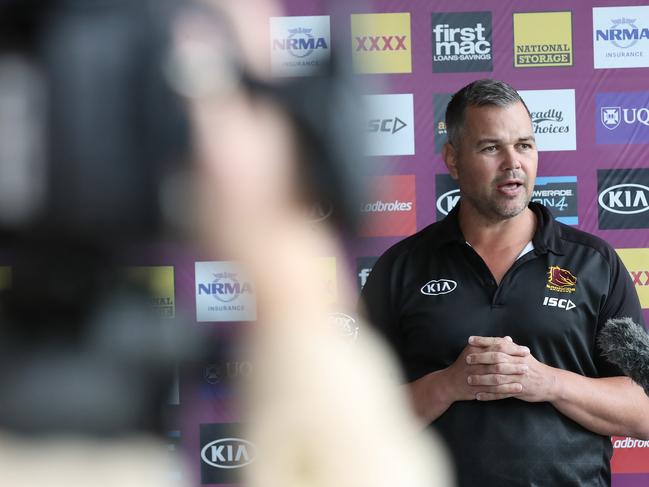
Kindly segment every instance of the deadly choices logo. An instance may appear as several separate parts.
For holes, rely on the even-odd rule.
[[[535,137],[539,151],[576,150],[576,128],[575,89],[558,89],[556,90],[521,90],[519,93],[530,111]]]
[[[617,6],[613,7],[593,7],[593,41],[594,69],[649,67],[649,6],[633,6],[625,7]]]

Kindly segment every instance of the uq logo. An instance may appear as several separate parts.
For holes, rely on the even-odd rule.
[[[446,279],[441,279],[437,280],[432,280],[423,285],[421,289],[421,293],[425,295],[434,295],[432,296],[447,294],[453,292],[457,287],[457,282],[452,280]]]
[[[303,58],[309,56],[317,49],[328,49],[327,39],[323,37],[315,38],[312,34],[313,29],[300,27],[292,29],[288,29],[289,35],[285,39],[273,39],[273,50],[286,50],[291,55],[298,58]]]
[[[243,467],[253,462],[255,458],[255,450],[253,445],[248,441],[232,437],[234,438],[224,438],[210,442],[201,449],[201,459],[208,465],[222,469],[234,469]]]
[[[641,184],[627,183],[612,186],[601,192],[598,199],[599,205],[607,211],[624,215],[631,215],[645,212],[649,210],[649,187]]]
[[[198,295],[210,295],[220,302],[230,302],[236,299],[243,294],[253,292],[249,283],[240,283],[236,273],[223,272],[223,273],[214,274],[214,281],[207,283],[198,283]]]

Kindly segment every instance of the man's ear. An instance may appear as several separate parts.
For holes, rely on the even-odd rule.
[[[454,180],[458,180],[458,167],[457,169],[458,157],[457,150],[448,142],[443,145],[442,155],[446,166],[450,175]]]

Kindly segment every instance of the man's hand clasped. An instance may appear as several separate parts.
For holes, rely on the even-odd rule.
[[[457,359],[447,370],[455,390],[454,400],[472,400],[489,401],[513,397],[530,402],[552,401],[555,378],[551,367],[541,363],[532,356],[528,347],[518,345],[509,337],[489,337],[473,336],[468,339],[468,344]]]

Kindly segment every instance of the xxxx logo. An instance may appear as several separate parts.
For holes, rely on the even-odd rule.
[[[630,271],[629,273],[633,281],[634,285],[641,286],[649,286],[649,271],[644,270],[640,271]]]
[[[398,51],[407,49],[405,44],[407,36],[405,35],[401,35],[389,36],[382,35],[378,36],[356,36],[356,51]]]

